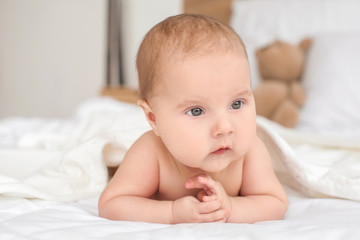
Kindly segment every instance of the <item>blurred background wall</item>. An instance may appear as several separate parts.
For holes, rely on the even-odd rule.
[[[225,22],[228,21],[231,0],[5,0],[0,0],[0,118],[11,117],[68,117],[73,113],[79,103],[92,97],[99,96],[102,89],[106,86],[116,87],[120,84],[133,89],[137,88],[137,76],[135,68],[135,58],[138,47],[146,32],[154,25],[168,16],[185,12],[209,14]],[[223,8],[222,12],[212,6],[217,1],[216,8]],[[217,14],[223,12],[224,16]]]
[[[146,32],[157,23],[172,15],[178,14],[183,12],[183,0],[118,0],[120,9],[121,48],[122,50],[122,68],[124,80],[124,85],[131,88],[137,88],[138,85],[137,80],[137,75],[135,65],[136,54],[139,46]]]
[[[77,104],[83,100],[96,94],[103,85],[105,78],[107,7],[107,1],[95,0],[0,0],[0,117],[12,116],[41,117],[59,117],[69,115]]]

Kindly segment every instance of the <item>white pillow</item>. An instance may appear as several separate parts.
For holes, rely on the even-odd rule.
[[[298,127],[299,130],[330,135],[355,136],[360,137],[360,32],[355,33],[327,34],[318,35],[313,38],[313,43],[308,54],[305,70],[303,77],[303,82],[307,96],[305,104],[302,109],[300,116],[300,121]]]
[[[360,31],[360,13],[359,15],[360,4],[360,0],[263,0],[233,0],[231,22],[230,24],[243,40],[247,48],[252,77],[252,83],[254,88],[262,81],[259,73],[255,54],[255,50],[268,44],[277,39],[297,44],[306,37],[311,37],[316,34],[328,32],[351,31]]]

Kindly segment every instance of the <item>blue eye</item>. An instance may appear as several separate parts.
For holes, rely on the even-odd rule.
[[[242,107],[243,102],[240,100],[236,100],[238,101],[233,102],[231,106],[231,109],[236,109],[234,110],[239,109]]]
[[[200,108],[195,108],[191,109],[185,113],[191,116],[201,116],[199,115],[203,114],[204,111]]]

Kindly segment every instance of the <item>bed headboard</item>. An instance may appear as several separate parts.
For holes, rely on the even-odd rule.
[[[197,13],[202,14],[213,17],[223,22],[228,24],[230,21],[232,0],[184,0],[184,12],[187,13]]]

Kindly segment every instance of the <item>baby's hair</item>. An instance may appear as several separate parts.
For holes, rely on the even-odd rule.
[[[192,56],[200,56],[215,52],[221,52],[236,51],[246,57],[246,51],[243,43],[241,39],[231,27],[213,18],[201,15],[193,14],[181,14],[168,18],[154,26],[145,36],[139,48],[137,55],[136,63],[139,81],[140,99],[149,99],[154,95],[153,90],[157,83],[162,67],[167,63],[182,60]]]

